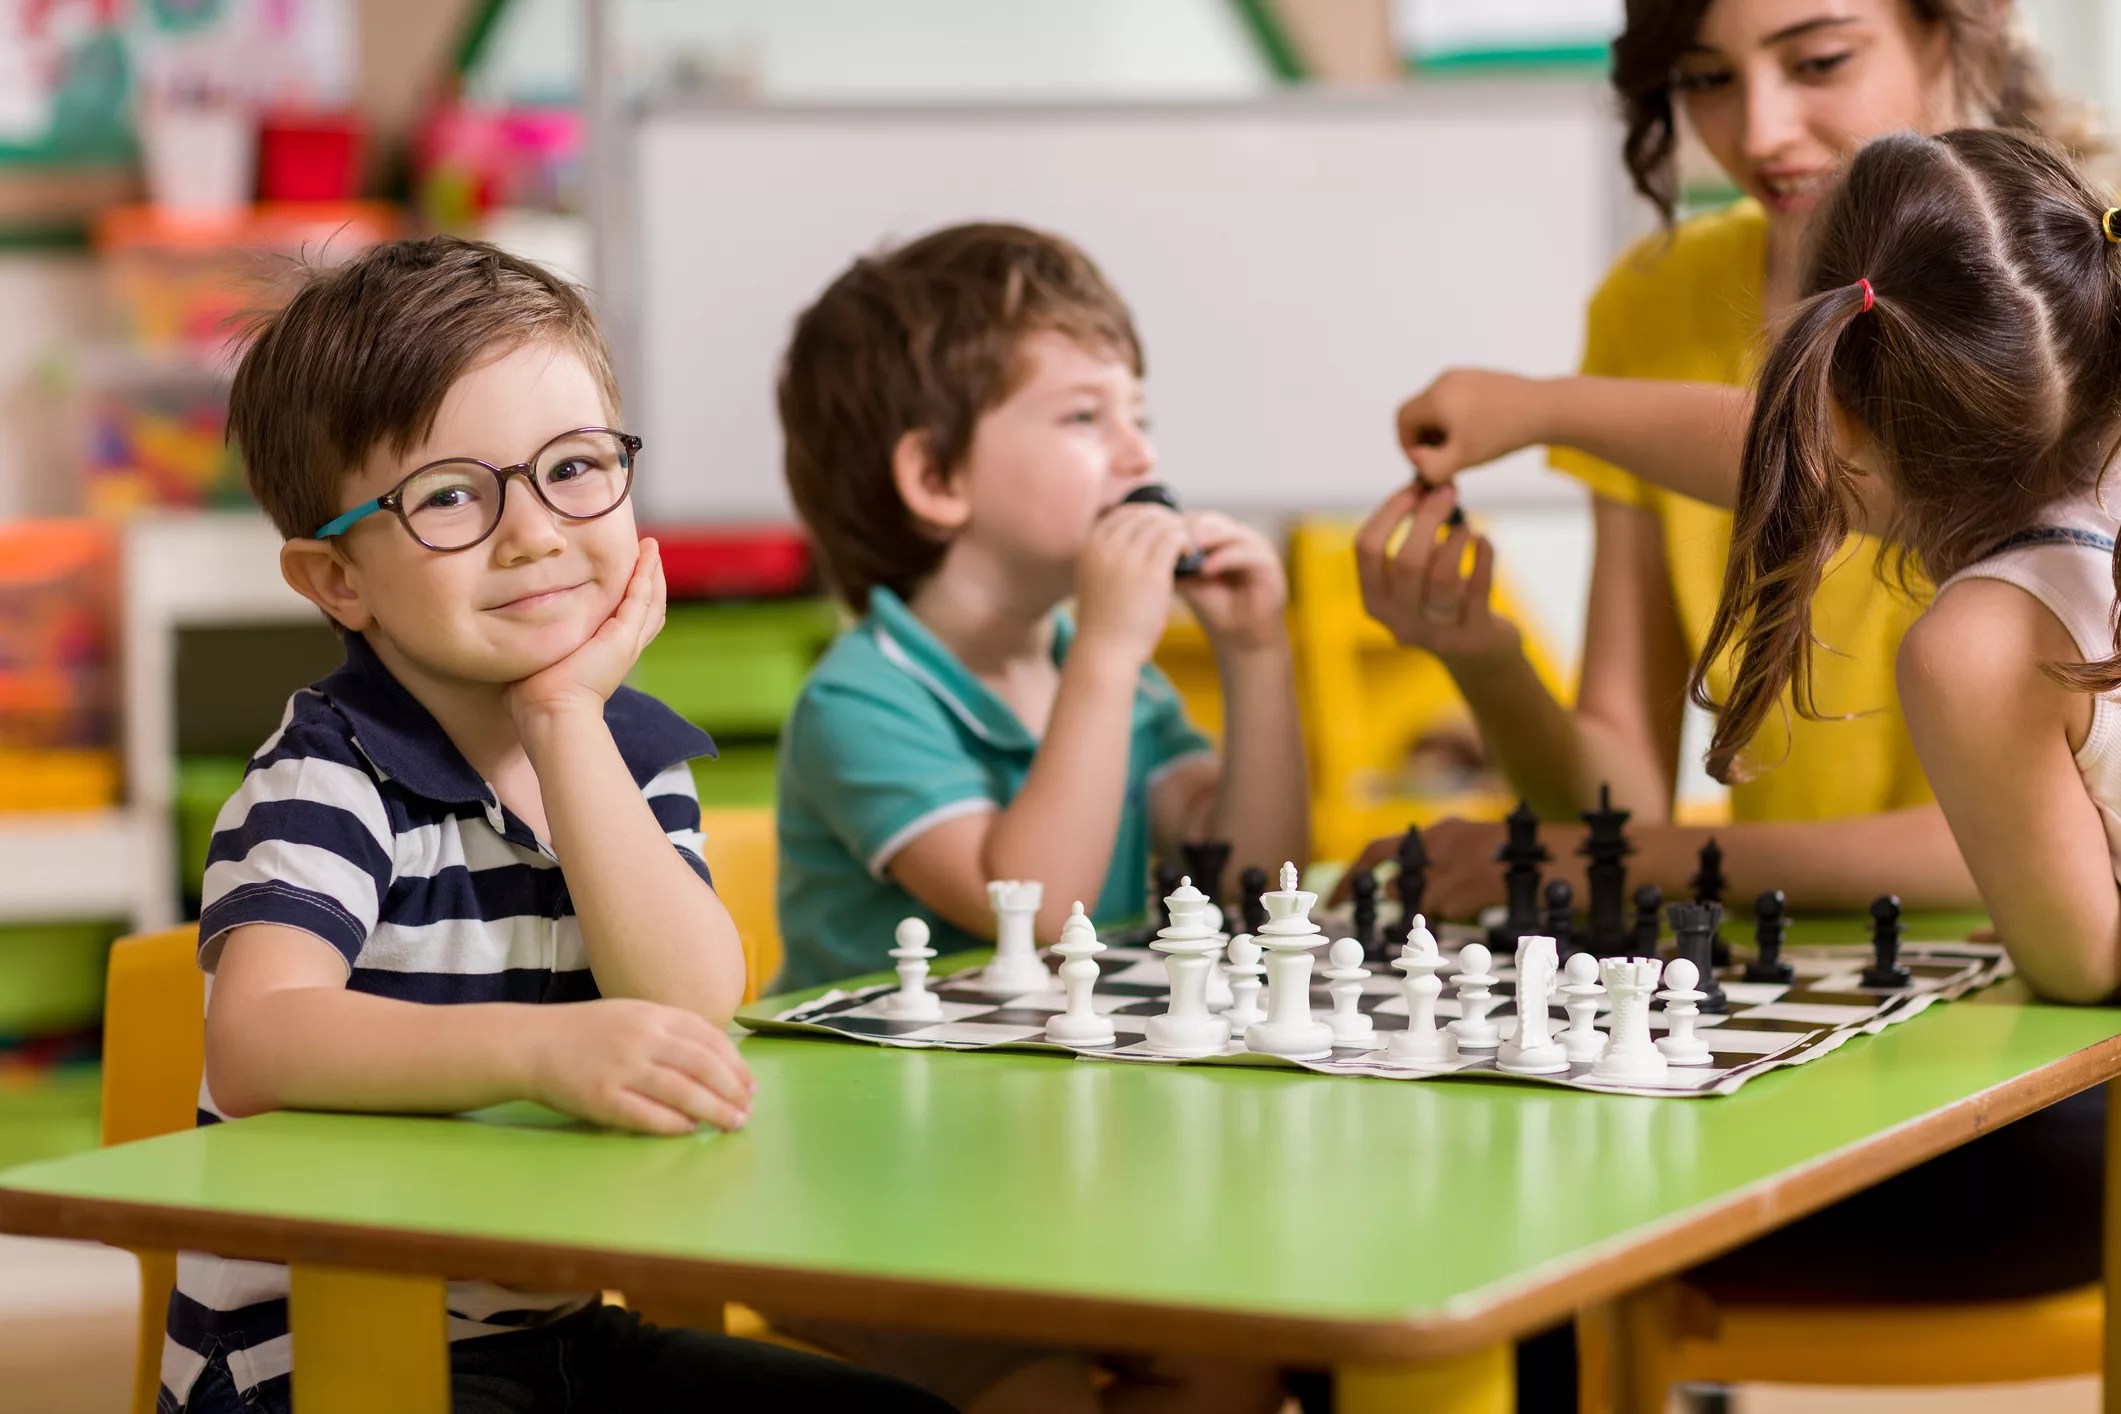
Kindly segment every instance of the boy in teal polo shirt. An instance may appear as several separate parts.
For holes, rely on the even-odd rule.
[[[934,919],[934,945],[945,954],[991,943],[991,930],[971,931],[923,910],[885,870],[902,845],[952,818],[990,812],[1018,795],[1040,744],[1000,696],[971,673],[890,588],[876,586],[862,626],[839,640],[813,673],[787,731],[781,770],[781,915],[785,934],[813,945],[790,949],[781,987],[803,987],[874,970],[896,920],[914,911]],[[1139,915],[1143,902],[1142,876],[1152,837],[1148,802],[1157,784],[1178,770],[1213,759],[1213,746],[1186,718],[1176,692],[1153,665],[1142,666],[1124,751],[1128,768],[1116,838],[1101,892],[1085,906],[1102,923]],[[1052,661],[1062,670],[1075,633],[1071,618],[1061,612],[1054,623]]]
[[[1086,256],[1064,240],[1015,226],[958,226],[854,263],[797,319],[778,390],[789,486],[835,590],[862,618],[812,673],[784,730],[779,761],[780,912],[787,953],[784,988],[885,968],[896,924],[910,914],[929,919],[943,950],[992,938],[989,880],[1041,880],[1040,938],[1053,940],[1077,899],[1103,924],[1140,915],[1151,845],[1206,837],[1230,840],[1236,860],[1270,865],[1308,857],[1308,793],[1284,616],[1286,581],[1272,546],[1230,517],[1123,501],[1155,468],[1141,413],[1141,349],[1127,309]],[[1282,1386],[1271,1370],[1166,1357],[1105,1363],[1112,1379],[1094,1382],[1085,1354],[803,1322],[788,1328],[828,1348],[922,1384],[973,1414],[1041,1414],[1116,1408],[1230,1414],[1278,1409]],[[1225,696],[1226,750],[1219,762],[1150,661],[1177,592],[1213,641]],[[1200,571],[1174,583],[1174,568],[1190,550],[1201,553]]]
[[[1123,501],[1155,468],[1141,413],[1141,349],[1127,309],[1086,256],[1061,238],[1011,226],[969,224],[854,262],[797,321],[778,390],[789,487],[836,590],[864,619],[831,649],[807,683],[783,734],[779,774],[780,908],[787,958],[782,987],[803,986],[886,967],[896,922],[912,913],[930,920],[942,951],[993,938],[987,881],[1022,877],[1045,885],[1037,932],[1051,941],[1077,899],[1104,925],[1140,916],[1151,847],[1189,838],[1230,839],[1236,860],[1267,865],[1308,856],[1308,796],[1284,615],[1286,586],[1278,556],[1261,535],[1226,516]],[[1219,762],[1151,661],[1177,592],[1212,639],[1224,685],[1228,742]],[[1174,581],[1173,566],[1191,548],[1203,554],[1201,573]]]

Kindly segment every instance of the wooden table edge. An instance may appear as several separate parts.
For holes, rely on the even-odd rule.
[[[556,1243],[528,1243],[364,1225],[75,1197],[0,1186],[0,1231],[152,1249],[191,1248],[254,1260],[478,1278],[540,1288],[614,1288],[641,1296],[697,1301],[702,1293],[777,1312],[1095,1348],[1148,1348],[1303,1365],[1404,1363],[1442,1359],[1514,1339],[1686,1268],[2121,1073],[2121,1036],[2115,1036],[1821,1158],[1798,1171],[1743,1189],[1649,1229],[1634,1229],[1585,1259],[1467,1295],[1433,1313],[1369,1321],[1270,1315],[1240,1308],[1200,1308],[1096,1296],[1028,1292],[895,1277],[685,1258]]]

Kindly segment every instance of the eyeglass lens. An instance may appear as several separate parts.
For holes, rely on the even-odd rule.
[[[402,512],[410,528],[422,543],[437,549],[463,549],[482,539],[497,523],[503,507],[502,483],[493,470],[476,461],[449,461],[425,468],[401,488]],[[537,495],[557,514],[574,519],[589,519],[612,510],[624,497],[631,476],[630,455],[617,433],[596,430],[571,433],[547,445],[537,456],[531,478]]]

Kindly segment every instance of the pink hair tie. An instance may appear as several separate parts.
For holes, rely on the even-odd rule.
[[[1873,288],[1868,278],[1860,278],[1856,283],[1861,288],[1863,299],[1861,312],[1867,313],[1873,309],[1875,301]]]

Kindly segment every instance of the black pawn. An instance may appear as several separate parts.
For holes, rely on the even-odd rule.
[[[1256,934],[1269,919],[1261,896],[1267,891],[1269,881],[1265,870],[1253,864],[1244,868],[1240,875],[1242,926],[1243,931]]]
[[[1723,851],[1712,836],[1704,845],[1698,854],[1698,871],[1690,882],[1693,900],[1699,903],[1722,905],[1728,882],[1723,870]],[[1719,967],[1731,965],[1731,951],[1727,940],[1718,930],[1712,938],[1712,956],[1715,965]]]
[[[1895,989],[1908,986],[1912,980],[1910,971],[1897,963],[1901,934],[1901,904],[1896,895],[1885,895],[1875,900],[1871,907],[1874,963],[1862,973],[1862,987],[1876,989]]]
[[[1538,839],[1538,816],[1522,801],[1506,818],[1507,840],[1495,858],[1503,864],[1507,906],[1504,920],[1487,931],[1490,948],[1513,953],[1518,939],[1527,934],[1538,934],[1542,923],[1539,895],[1540,867],[1552,857]]]
[[[1202,841],[1181,844],[1180,852],[1184,862],[1184,874],[1192,879],[1194,886],[1213,904],[1219,908],[1222,896],[1222,885],[1232,848],[1227,841]]]
[[[1667,912],[1675,937],[1675,954],[1693,962],[1700,976],[1696,986],[1707,994],[1699,1005],[1703,1014],[1720,1014],[1728,1011],[1728,999],[1710,963],[1714,936],[1721,920],[1722,906],[1712,903],[1693,902],[1671,905]]]
[[[1662,889],[1654,883],[1646,883],[1635,890],[1633,898],[1636,914],[1632,935],[1620,952],[1600,956],[1627,956],[1654,958],[1659,955],[1659,940],[1661,929],[1661,916],[1664,903]]]
[[[1546,883],[1544,892],[1545,910],[1542,930],[1555,940],[1558,958],[1566,959],[1575,949],[1573,916],[1573,892],[1568,880],[1556,879]]]
[[[1411,824],[1402,837],[1396,852],[1398,871],[1394,886],[1400,906],[1399,930],[1402,935],[1412,929],[1415,916],[1422,914],[1429,860],[1418,828]]]
[[[1780,953],[1788,927],[1785,896],[1781,890],[1770,890],[1759,895],[1755,908],[1755,935],[1756,959],[1745,966],[1744,978],[1747,982],[1789,984],[1795,980],[1791,965],[1780,960]]]
[[[1185,874],[1183,867],[1168,861],[1158,861],[1154,871],[1154,894],[1149,911],[1158,928],[1168,927],[1171,921],[1167,901],[1169,896],[1177,891]]]
[[[1625,857],[1634,851],[1623,831],[1631,813],[1611,807],[1609,787],[1601,784],[1598,808],[1582,812],[1589,831],[1579,852],[1587,858],[1587,886],[1586,934],[1590,950],[1601,956],[1620,955],[1625,949],[1628,935]]]
[[[1351,880],[1352,918],[1352,935],[1362,946],[1367,960],[1378,960],[1380,952],[1378,937],[1378,884],[1375,874],[1367,870],[1357,870]]]

